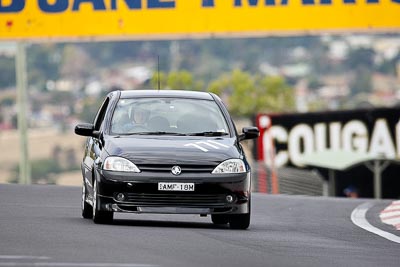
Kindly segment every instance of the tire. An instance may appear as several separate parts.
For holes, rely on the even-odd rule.
[[[248,214],[234,214],[230,215],[229,225],[231,229],[237,229],[244,230],[248,228],[250,224],[250,213],[246,213]]]
[[[217,214],[213,214],[211,215],[211,219],[213,223],[213,224],[220,225],[228,224],[229,222],[229,217],[227,215]]]
[[[229,225],[231,229],[236,229],[243,230],[247,229],[250,225],[251,209],[251,197],[249,197],[248,209],[248,213],[244,214],[234,214],[230,215],[229,221]]]
[[[113,220],[113,212],[107,211],[101,209],[102,204],[102,200],[98,194],[98,189],[97,182],[95,179],[94,183],[93,194],[93,211],[92,215],[94,223],[99,224],[111,224]]]
[[[82,217],[86,219],[91,219],[93,215],[93,213],[92,206],[88,203],[86,201],[87,196],[86,189],[85,181],[83,181],[82,188],[82,201],[81,205],[82,211]]]

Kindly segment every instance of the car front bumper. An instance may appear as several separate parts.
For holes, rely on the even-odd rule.
[[[213,174],[207,173],[187,174],[178,176],[174,176],[170,174],[154,173],[127,173],[98,170],[98,178],[99,195],[102,199],[103,209],[116,212],[145,213],[200,214],[240,214],[249,213],[250,193],[250,184],[251,176],[250,172],[238,174]],[[195,188],[194,191],[158,191],[158,182],[194,183]],[[118,194],[124,194],[124,199],[118,199]]]

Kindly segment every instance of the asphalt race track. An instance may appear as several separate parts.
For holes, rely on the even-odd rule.
[[[95,225],[92,221],[81,218],[80,201],[81,188],[75,187],[0,185],[0,266],[48,266],[61,267],[80,266],[87,267],[192,266],[307,266],[400,266],[400,244],[389,240],[356,226],[351,219],[351,213],[359,206],[369,202],[369,208],[365,216],[370,224],[396,237],[400,236],[400,232],[391,227],[380,222],[378,215],[391,201],[376,201],[364,198],[360,200],[253,194],[252,224],[249,230],[231,230],[227,227],[213,226],[209,217],[202,217],[191,215],[127,215],[117,214],[113,225]]]

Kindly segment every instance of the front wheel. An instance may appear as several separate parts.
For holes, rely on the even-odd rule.
[[[82,201],[81,205],[82,211],[82,217],[86,219],[91,219],[93,215],[93,213],[92,206],[86,202],[87,195],[86,190],[85,180],[84,182],[83,180],[82,189]]]
[[[243,230],[248,228],[250,224],[250,212],[246,214],[234,214],[230,215],[229,225],[231,229],[239,229]]]
[[[229,225],[231,229],[238,229],[243,230],[247,229],[250,225],[251,205],[251,199],[249,196],[248,209],[248,213],[242,214],[234,214],[230,215],[229,221]]]
[[[102,205],[102,202],[100,197],[98,194],[98,187],[96,179],[94,182],[93,197],[93,219],[94,223],[99,224],[107,224],[112,223],[113,219],[113,212],[107,211],[101,209]]]

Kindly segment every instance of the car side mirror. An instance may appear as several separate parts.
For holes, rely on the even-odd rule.
[[[256,127],[244,127],[242,130],[243,133],[240,135],[239,136],[239,141],[245,140],[258,138],[260,135],[259,129]]]
[[[83,136],[85,136],[89,137],[94,136],[94,125],[89,123],[84,123],[76,125],[75,130],[75,134]]]

